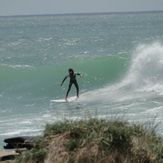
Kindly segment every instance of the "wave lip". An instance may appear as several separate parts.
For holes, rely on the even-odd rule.
[[[135,100],[140,98],[147,99],[156,95],[158,96],[163,95],[163,73],[162,75],[163,69],[163,46],[160,42],[156,42],[152,44],[149,44],[139,45],[135,50],[132,55],[132,56],[129,68],[127,73],[122,80],[118,82],[111,85],[108,85],[103,88],[88,92],[84,93],[81,97],[81,100],[85,101],[84,100],[92,102],[95,101],[101,102],[107,102],[109,103],[114,101],[129,100]]]
[[[144,91],[150,92],[149,91],[161,92],[159,93],[163,92],[163,73],[162,75],[163,69],[163,45],[160,44],[162,43],[157,42],[149,45],[142,45],[138,46],[133,55],[133,60],[132,58],[131,66],[127,75],[124,79],[123,82],[125,85],[130,85],[132,89],[138,90],[140,93],[141,89],[144,93]]]

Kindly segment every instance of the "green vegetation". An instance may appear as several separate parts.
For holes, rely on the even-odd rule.
[[[28,151],[21,155],[17,160],[17,162],[30,163],[43,163],[46,159],[50,163],[50,162],[63,163],[61,162],[70,163],[76,162],[83,163],[112,163],[116,162],[121,163],[159,163],[163,162],[163,139],[159,137],[154,133],[153,129],[145,129],[143,126],[139,125],[130,124],[126,122],[114,121],[101,120],[95,119],[91,119],[87,121],[70,121],[60,122],[53,124],[48,124],[44,132],[44,136],[42,137],[31,151]]]
[[[47,153],[46,145],[44,140],[43,138],[41,139],[42,138],[38,139],[36,143],[34,148],[30,150],[25,151],[25,152],[16,159],[15,163],[43,163]]]

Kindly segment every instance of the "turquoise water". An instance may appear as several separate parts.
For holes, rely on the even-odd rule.
[[[163,131],[162,125],[163,119],[163,74],[163,12],[154,12],[150,13],[101,14],[89,15],[36,16],[16,17],[0,17],[0,139],[1,145],[4,138],[21,135],[36,135],[41,133],[46,123],[67,119],[78,119],[90,117],[109,118],[120,116],[129,121],[139,122],[143,123],[153,121],[159,122],[158,132],[162,135]],[[50,100],[64,98],[67,90],[68,80],[64,83],[63,87],[59,87],[61,82],[67,73],[67,69],[71,67],[77,72],[82,73],[82,77],[78,79],[80,90],[80,100],[69,103],[51,103]],[[75,90],[73,87],[70,96],[75,96]]]

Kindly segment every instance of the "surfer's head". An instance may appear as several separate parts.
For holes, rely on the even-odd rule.
[[[71,68],[68,69],[69,74],[74,74],[74,70]]]

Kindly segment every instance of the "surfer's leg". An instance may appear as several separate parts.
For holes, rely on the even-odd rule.
[[[77,94],[78,99],[79,97],[79,87],[77,82],[74,82],[74,84],[76,88]]]
[[[66,95],[66,101],[68,96],[68,95],[71,89],[72,83],[69,83],[69,85]]]

